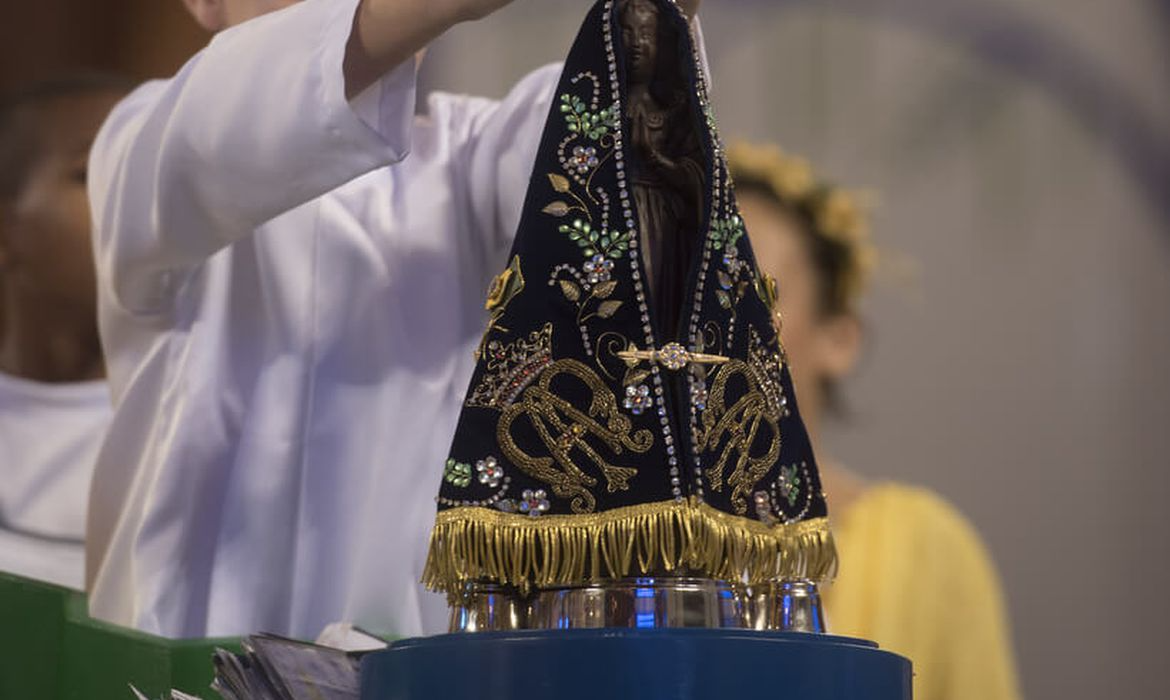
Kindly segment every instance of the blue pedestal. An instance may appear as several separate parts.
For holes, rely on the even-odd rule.
[[[465,634],[399,641],[385,651],[366,656],[362,669],[362,700],[513,700],[517,698],[547,698],[551,700],[674,700],[738,698],[768,698],[772,700],[908,700],[911,696],[911,662],[865,641],[824,635],[696,629],[670,630],[606,630],[595,630]]]

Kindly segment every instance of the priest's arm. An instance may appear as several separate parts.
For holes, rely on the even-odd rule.
[[[166,310],[185,272],[220,249],[245,236],[265,222],[370,171],[407,157],[414,106],[415,53],[447,28],[462,20],[488,13],[511,0],[308,0],[221,32],[171,80],[144,85],[115,110],[100,133],[91,156],[90,196],[94,219],[98,266],[110,277],[114,300],[132,314],[155,314]]]

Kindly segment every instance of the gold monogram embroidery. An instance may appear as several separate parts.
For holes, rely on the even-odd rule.
[[[733,456],[735,466],[726,483],[733,488],[731,502],[739,515],[747,512],[747,496],[775,463],[780,454],[781,440],[779,422],[784,414],[786,402],[780,380],[782,361],[779,355],[768,352],[753,329],[749,363],[734,359],[721,367],[712,384],[702,417],[703,427],[699,442],[699,451],[716,450],[726,434],[728,438],[716,460],[705,472],[713,491],[722,491],[725,471]],[[726,405],[727,386],[735,377],[747,384],[748,390],[729,409]],[[762,445],[768,446],[760,452]]]
[[[584,471],[574,459],[576,453],[582,455],[600,471],[609,492],[629,489],[629,479],[637,475],[638,469],[610,464],[593,443],[600,442],[615,456],[627,450],[639,454],[647,452],[653,443],[653,434],[645,429],[632,432],[632,421],[619,410],[616,398],[594,371],[579,361],[566,359],[551,363],[542,372],[538,381],[525,389],[520,398],[504,410],[497,427],[497,439],[505,456],[528,475],[549,485],[556,496],[572,499],[570,505],[574,513],[590,513],[596,508],[596,499],[590,491],[599,481]],[[558,384],[575,379],[583,384],[591,394],[588,411],[582,410],[554,392],[551,384],[560,377]],[[550,456],[533,456],[517,444],[515,429],[526,427],[535,432]]]

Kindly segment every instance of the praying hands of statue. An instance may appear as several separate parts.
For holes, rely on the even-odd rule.
[[[676,160],[670,158],[660,150],[654,149],[647,149],[642,154],[647,163],[653,167],[659,175],[666,179],[668,183],[677,188],[685,187],[691,183],[688,171]]]

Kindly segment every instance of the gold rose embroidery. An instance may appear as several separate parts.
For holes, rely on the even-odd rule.
[[[485,308],[490,314],[489,321],[475,354],[477,360],[482,357],[485,344],[490,333],[494,330],[505,331],[509,330],[497,324],[504,314],[509,303],[524,290],[525,284],[519,256],[514,256],[507,268],[493,279],[488,291]]]

